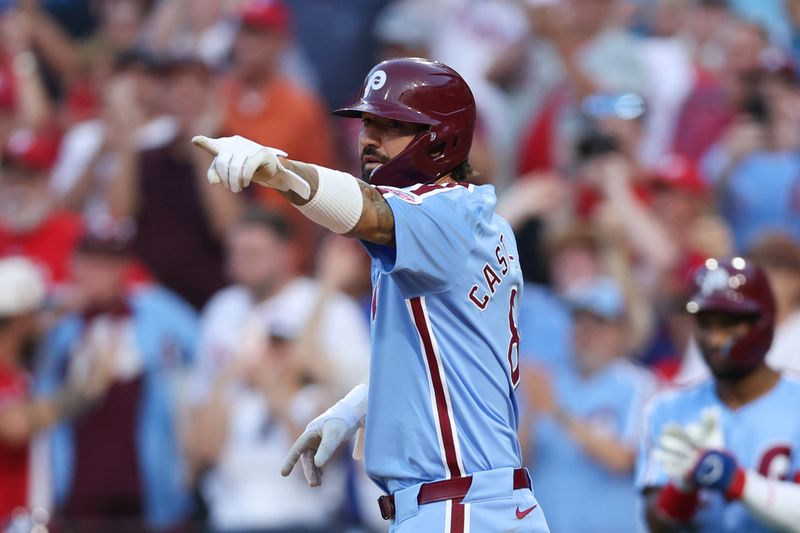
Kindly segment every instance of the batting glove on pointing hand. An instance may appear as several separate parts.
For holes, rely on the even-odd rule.
[[[284,191],[292,190],[305,199],[310,198],[310,187],[308,183],[293,172],[285,168],[277,157],[281,156],[286,157],[286,153],[277,149],[263,146],[241,136],[214,138],[196,136],[192,138],[192,143],[215,156],[207,172],[207,178],[211,184],[221,183],[232,192],[239,192],[250,184],[260,168],[267,179],[257,180],[262,185]]]
[[[291,447],[284,462],[281,473],[285,477],[290,474],[298,460],[300,460],[304,475],[310,487],[315,487],[321,484],[322,469],[328,462],[340,445],[351,437],[361,425],[366,413],[367,399],[367,385],[359,384],[342,399],[324,413],[310,422],[304,431]]]

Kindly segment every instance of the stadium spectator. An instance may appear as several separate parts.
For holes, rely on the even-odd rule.
[[[700,175],[696,165],[685,157],[675,154],[668,154],[660,158],[649,175],[648,190],[650,199],[649,206],[653,215],[663,226],[676,249],[676,264],[691,262],[699,264],[698,257],[703,259],[713,255],[721,256],[732,252],[732,244],[728,239],[716,240],[708,238],[704,239],[697,227],[712,212],[710,190]]]
[[[648,13],[644,21],[649,31],[639,47],[639,58],[644,76],[643,95],[647,103],[647,113],[640,153],[641,162],[647,168],[657,163],[661,157],[670,152],[676,135],[675,130],[679,111],[694,84],[693,41],[687,37],[684,24],[695,12],[698,8],[696,3],[671,0],[658,0]]]
[[[631,150],[616,148],[613,144],[620,144],[616,136],[601,133],[597,136],[587,136],[578,149],[585,152],[579,172],[581,183],[576,193],[579,211],[583,209],[590,222],[599,225],[605,233],[616,236],[633,255],[638,273],[644,285],[671,269],[677,260],[677,243],[673,242],[667,229],[648,207],[644,198],[646,191],[641,169],[636,163]],[[614,143],[606,149],[599,145],[604,142]],[[595,148],[592,143],[599,143]]]
[[[521,90],[525,99],[517,104],[526,123],[520,125],[518,172],[525,173],[535,170],[560,170],[573,162],[573,147],[582,130],[579,112],[583,99],[593,94],[609,92],[642,94],[643,76],[636,53],[638,40],[626,31],[620,23],[620,12],[623,3],[618,0],[573,0],[553,5],[529,5],[528,10],[532,33],[535,39],[528,61],[530,71],[525,78],[532,81],[532,85]]]
[[[24,515],[28,514],[29,474],[29,443],[36,434],[61,420],[69,418],[81,412],[103,393],[110,382],[108,368],[104,365],[96,365],[77,379],[67,380],[64,386],[45,397],[32,398],[29,389],[30,376],[28,371],[36,345],[37,330],[36,315],[44,305],[46,293],[45,281],[35,264],[23,257],[8,257],[0,260],[0,382],[0,527],[14,529],[15,525],[9,522],[14,514],[14,523],[25,520]]]
[[[51,124],[53,107],[47,95],[39,58],[36,53],[35,30],[36,21],[26,13],[18,10],[11,10],[2,16],[0,23],[0,106],[0,144],[5,144],[13,130],[23,128],[38,131]]]
[[[518,249],[525,282],[519,315],[520,347],[521,356],[540,363],[561,364],[567,360],[571,322],[568,312],[560,298],[560,291],[564,289],[563,282],[571,278],[580,281],[584,275],[591,277],[600,269],[596,243],[593,235],[581,228],[573,227],[563,230],[554,230],[549,226],[558,224],[554,219],[564,218],[565,203],[569,201],[569,190],[564,182],[556,177],[523,177],[511,185],[498,203],[497,212],[507,220],[517,235]],[[570,270],[566,277],[559,276],[557,271]],[[555,233],[548,244],[548,231]],[[571,265],[576,265],[577,271],[571,270]]]
[[[341,501],[344,484],[342,468],[331,470],[330,486],[321,493],[309,489],[300,475],[285,481],[279,476],[281,453],[304,427],[304,421],[366,376],[369,346],[367,324],[354,301],[337,291],[352,283],[353,273],[363,269],[363,256],[354,255],[340,244],[327,250],[321,265],[319,283],[297,276],[292,266],[294,249],[289,223],[280,215],[256,209],[249,210],[229,233],[227,268],[234,285],[219,291],[208,304],[202,319],[198,362],[194,372],[191,403],[185,425],[187,452],[198,476],[207,470],[201,485],[214,529],[225,531],[255,529],[262,531],[322,531],[335,520],[335,509]]]
[[[382,10],[375,22],[374,35],[379,45],[379,61],[400,57],[430,57],[431,45],[434,38],[436,23],[429,15],[430,6],[426,5],[418,0],[401,0],[393,2]]]
[[[747,257],[764,270],[772,287],[776,301],[776,326],[774,339],[767,355],[767,362],[772,368],[800,373],[800,354],[797,350],[800,340],[800,244],[788,234],[775,233],[763,235],[748,251]]]
[[[531,440],[526,455],[533,466],[532,476],[552,531],[634,531],[638,530],[637,496],[632,483],[636,449],[640,428],[642,407],[655,388],[655,380],[646,370],[636,367],[626,360],[628,346],[624,296],[617,284],[609,278],[596,278],[576,283],[564,296],[574,316],[572,354],[567,364],[557,369],[531,366],[524,370],[523,388],[529,408],[522,431]]]
[[[54,161],[58,141],[45,134],[37,134],[30,130],[16,130],[5,145],[0,160],[0,255],[23,255],[43,266],[49,282],[62,283],[67,277],[69,259],[74,246],[82,231],[82,222],[78,216],[58,208],[49,192],[48,173]]]
[[[58,23],[65,18],[54,18],[37,2],[21,2],[18,10],[30,20],[33,43],[46,71],[51,93],[61,100],[61,118],[65,127],[96,116],[100,112],[102,101],[102,89],[107,79],[113,72],[114,60],[118,53],[141,44],[141,27],[147,16],[150,2],[146,0],[92,1],[82,9],[79,5],[73,8],[74,12],[84,11],[81,22],[95,21],[93,31],[80,40],[72,39]]]
[[[649,209],[653,217],[664,229],[674,257],[659,271],[648,270],[641,279],[648,289],[648,294],[656,313],[655,330],[642,356],[642,361],[649,365],[662,377],[669,380],[675,377],[688,342],[689,325],[684,310],[685,292],[689,273],[693,271],[709,256],[722,256],[733,253],[733,246],[729,228],[724,220],[713,212],[711,192],[700,176],[695,164],[682,155],[669,154],[659,159],[647,176],[647,189]]]
[[[177,126],[174,118],[164,114],[164,106],[161,102],[163,87],[157,58],[142,50],[125,50],[116,57],[113,74],[102,85],[102,109],[98,115],[76,123],[65,132],[51,176],[51,188],[54,195],[71,209],[90,219],[110,215],[108,204],[108,189],[117,172],[120,160],[125,161],[127,152],[157,147],[169,141],[174,137]]]
[[[692,35],[696,41],[694,86],[681,107],[676,124],[673,151],[697,162],[709,148],[720,139],[726,129],[735,123],[740,108],[749,96],[750,77],[760,66],[760,59],[768,44],[766,35],[760,26],[733,17],[720,2],[703,2],[689,14],[687,21],[695,31]],[[745,138],[752,140],[752,134]]]
[[[714,188],[718,201],[718,208],[732,228],[737,252],[742,252],[752,245],[762,232],[778,230],[787,232],[800,240],[800,203],[797,198],[800,186],[800,91],[794,70],[786,63],[784,58],[778,57],[776,64],[761,63],[758,71],[752,74],[750,92],[740,106],[737,118],[717,144],[711,148],[702,161],[705,178]]]
[[[307,58],[318,78],[316,85],[319,89],[321,97],[330,109],[336,109],[349,102],[361,87],[357,80],[375,63],[375,39],[372,30],[379,12],[397,0],[351,0],[344,2],[333,3],[316,0],[284,0],[292,9],[292,24],[299,47]],[[439,6],[428,2],[429,7]]]
[[[729,9],[744,19],[753,21],[763,27],[773,45],[785,48],[789,46],[791,38],[792,26],[790,15],[792,2],[778,1],[765,2],[757,0],[730,0],[727,4]]]
[[[205,170],[207,162],[203,155],[190,150],[189,136],[200,127],[205,131],[217,131],[219,117],[214,102],[214,94],[209,71],[203,63],[190,58],[174,58],[163,67],[166,85],[164,100],[177,125],[175,135],[166,143],[136,152],[133,138],[137,131],[122,121],[114,121],[107,125],[116,129],[107,133],[113,138],[121,138],[117,145],[126,149],[117,151],[117,173],[109,188],[109,211],[116,220],[133,219],[137,225],[136,248],[138,257],[159,282],[199,309],[213,293],[224,285],[222,266],[222,237],[241,212],[240,200],[226,191],[208,187]],[[169,196],[164,194],[165,186],[172,192]]]
[[[53,488],[57,521],[66,527],[82,531],[133,531],[174,527],[187,517],[189,506],[185,467],[178,442],[176,411],[181,377],[195,353],[197,326],[194,311],[173,294],[155,285],[128,287],[125,274],[130,262],[131,238],[112,226],[108,228],[94,228],[81,239],[72,260],[72,280],[81,310],[67,315],[48,334],[42,348],[36,379],[37,396],[51,395],[73,376],[81,376],[97,365],[108,365],[112,374],[111,383],[99,402],[74,421],[58,425],[51,434]]]
[[[239,14],[241,26],[233,47],[231,73],[223,82],[221,87],[222,115],[221,132],[228,135],[238,134],[264,145],[278,147],[299,160],[330,167],[335,166],[329,117],[317,95],[300,86],[280,71],[280,59],[285,46],[291,38],[290,11],[282,0],[250,0],[245,2]],[[312,251],[320,232],[275,192],[266,188],[258,188],[256,192],[260,201],[270,209],[280,211],[292,221],[298,241],[304,244],[299,249],[300,267],[309,273],[313,264]]]
[[[545,234],[538,250],[527,252],[532,255],[541,255],[544,264],[540,266],[542,278],[538,280],[530,280],[526,285],[520,309],[519,329],[521,338],[520,355],[533,364],[555,370],[570,363],[572,348],[572,317],[564,298],[574,287],[584,285],[607,274],[609,262],[609,249],[599,233],[587,225],[576,222],[565,228],[552,230],[550,234]],[[524,252],[520,250],[521,257],[525,258]]]
[[[624,291],[629,312],[629,350],[638,352],[648,340],[654,325],[654,310],[648,295],[656,281],[675,262],[676,246],[670,240],[666,229],[653,215],[642,197],[644,186],[640,177],[641,171],[630,148],[633,143],[613,140],[625,138],[601,133],[596,137],[590,133],[588,147],[597,142],[597,147],[587,149],[579,173],[581,182],[575,195],[578,215],[583,204],[588,222],[602,239],[607,273],[616,279]],[[637,127],[630,122],[617,117],[600,124],[613,124],[626,128]],[[613,144],[603,149],[604,138]]]
[[[156,54],[170,56],[188,56],[197,57],[211,67],[223,66],[227,60],[237,31],[235,18],[231,12],[235,3],[218,0],[207,0],[200,2],[188,0],[179,0],[156,3],[145,31],[148,46]]]

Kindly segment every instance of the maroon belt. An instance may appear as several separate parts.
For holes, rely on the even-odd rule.
[[[467,476],[422,484],[417,497],[417,503],[421,505],[448,500],[462,500],[469,490],[472,480],[472,476]],[[378,503],[382,518],[389,521],[395,517],[394,494],[378,497]],[[526,468],[514,469],[513,476],[513,490],[532,488]]]

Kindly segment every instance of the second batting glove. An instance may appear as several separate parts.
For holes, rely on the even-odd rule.
[[[304,431],[291,447],[284,462],[281,473],[284,477],[290,474],[299,459],[305,477],[310,487],[321,485],[322,469],[327,463],[341,444],[354,435],[363,422],[366,412],[368,387],[364,384],[359,384],[343,398],[321,415],[310,422]]]

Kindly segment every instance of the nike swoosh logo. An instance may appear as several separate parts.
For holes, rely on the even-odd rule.
[[[518,506],[516,510],[516,515],[517,519],[522,519],[535,509],[539,505],[537,504],[536,504],[531,507],[523,511],[521,511]]]

